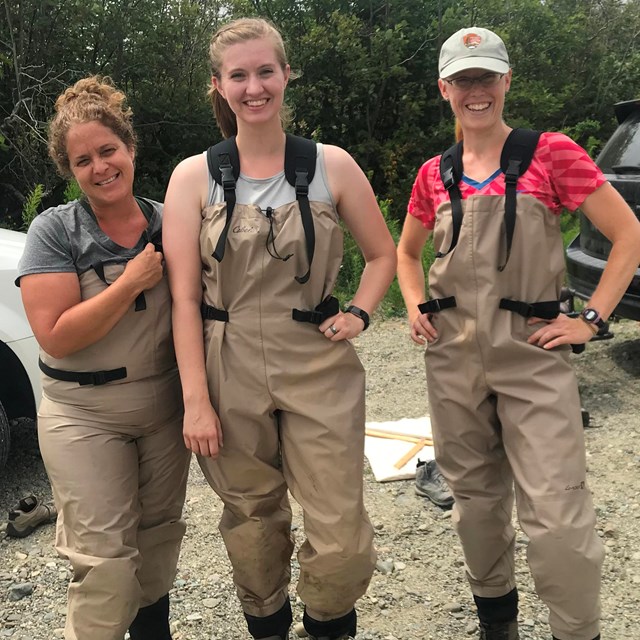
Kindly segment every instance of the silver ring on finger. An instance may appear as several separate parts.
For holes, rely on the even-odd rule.
[[[336,325],[331,325],[329,328],[333,335],[335,335],[338,333],[338,329],[334,326]]]

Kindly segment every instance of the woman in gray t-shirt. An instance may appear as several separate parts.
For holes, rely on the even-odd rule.
[[[38,216],[30,227],[18,279],[27,315],[40,346],[40,367],[43,373],[43,395],[38,415],[39,441],[59,514],[55,548],[73,564],[73,578],[69,587],[65,635],[66,639],[121,640],[128,628],[132,640],[170,640],[168,592],[172,585],[185,524],[181,517],[190,455],[182,439],[182,399],[171,334],[171,306],[161,250],[161,204],[133,196],[135,137],[124,95],[107,80],[92,76],[76,83],[58,98],[49,136],[49,151],[63,177],[74,177],[85,194],[81,200],[49,209]]]

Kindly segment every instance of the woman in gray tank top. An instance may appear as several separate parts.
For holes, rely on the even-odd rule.
[[[206,478],[225,504],[220,528],[234,571],[234,581],[252,638],[285,640],[292,620],[289,591],[290,563],[293,546],[288,489],[304,510],[304,540],[297,555],[300,566],[298,592],[305,606],[303,622],[310,638],[341,639],[356,636],[355,602],[365,592],[375,565],[372,528],[363,505],[364,371],[349,340],[363,331],[396,272],[394,246],[368,181],[353,159],[342,148],[287,137],[283,129],[283,100],[290,73],[280,33],[264,19],[242,19],[224,26],[211,38],[210,54],[213,71],[211,94],[218,123],[228,143],[183,161],[174,171],[167,191],[165,249],[174,304],[174,334],[185,403],[184,438],[197,455]],[[341,217],[365,254],[366,266],[351,305],[342,311],[332,293],[342,258]]]

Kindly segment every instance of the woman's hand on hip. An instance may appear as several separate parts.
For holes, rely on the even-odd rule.
[[[438,336],[437,332],[431,321],[431,314],[423,313],[419,313],[412,322],[410,319],[410,331],[411,339],[416,343],[420,345],[424,345],[425,341],[429,343],[434,342]]]
[[[573,318],[561,313],[554,319],[549,321],[537,318],[530,318],[527,324],[531,325],[542,323],[544,324],[527,339],[528,343],[536,345],[546,349],[552,349],[564,344],[583,344],[589,341],[593,337],[596,332],[585,322],[579,318]]]
[[[328,339],[334,342],[353,338],[360,334],[364,329],[364,321],[360,318],[351,313],[346,313],[340,312],[340,313],[326,320],[319,325],[319,331]]]
[[[221,424],[218,415],[209,402],[192,407],[186,406],[183,424],[183,434],[185,446],[196,454],[216,459],[223,444],[223,438]]]

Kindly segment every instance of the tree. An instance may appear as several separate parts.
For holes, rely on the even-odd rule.
[[[201,151],[220,137],[205,97],[209,76],[207,49],[211,35],[222,21],[244,15],[266,15],[283,31],[293,68],[301,73],[290,85],[288,100],[296,111],[294,131],[348,148],[362,166],[380,198],[390,200],[390,215],[402,219],[413,178],[422,161],[446,148],[453,139],[453,120],[437,89],[437,57],[442,41],[461,27],[476,24],[492,28],[505,39],[515,69],[505,115],[511,125],[563,130],[594,153],[614,129],[612,103],[640,95],[640,2],[614,0],[1,0],[0,41],[0,221],[12,212],[17,227],[26,195],[38,184],[44,184],[43,207],[62,201],[63,182],[56,174],[46,152],[46,123],[52,117],[54,100],[66,86],[91,73],[109,74],[128,95],[139,136],[136,190],[161,200],[170,172],[181,158]]]

